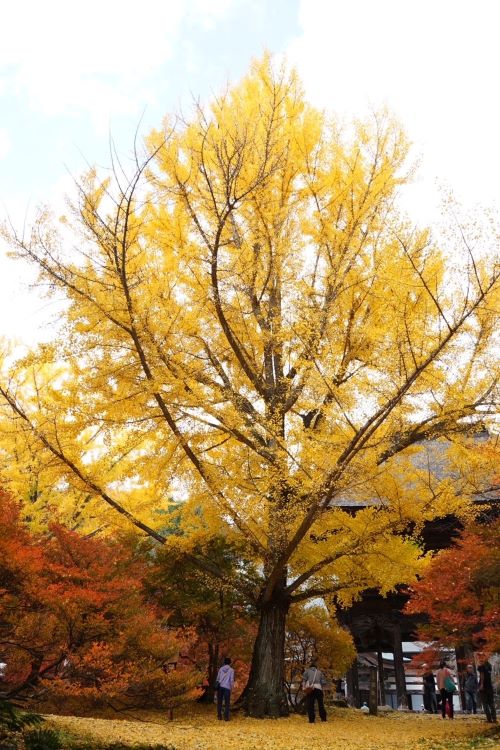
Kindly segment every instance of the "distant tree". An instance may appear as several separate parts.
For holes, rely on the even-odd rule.
[[[475,651],[485,651],[491,653],[500,651],[500,549],[498,543],[500,536],[500,519],[486,524],[477,524],[463,531],[454,546],[437,553],[420,581],[411,587],[411,597],[406,606],[408,614],[425,614],[428,621],[419,628],[419,638],[436,646],[455,647],[462,646]]]
[[[168,627],[168,613],[147,601],[142,587],[146,572],[143,562],[132,558],[125,547],[117,541],[83,537],[58,525],[52,525],[48,535],[33,534],[20,522],[19,505],[0,491],[0,660],[5,663],[0,692],[5,697],[31,696],[42,693],[84,696],[125,707],[143,705],[172,706],[193,694],[193,687],[200,677],[190,666],[180,664],[178,670],[164,671],[163,667],[169,663],[180,662],[179,656],[189,635]]]
[[[301,690],[302,674],[314,659],[327,678],[333,682],[345,674],[357,654],[350,633],[340,627],[335,618],[330,615],[324,606],[319,605],[307,606],[302,605],[293,606],[287,621],[287,629],[285,641],[285,683],[290,705],[296,705],[303,696]]]
[[[224,656],[230,655],[237,669],[238,683],[243,688],[245,684],[245,665],[249,665],[256,628],[256,613],[234,585],[234,580],[241,575],[254,576],[257,584],[257,573],[252,571],[252,565],[245,561],[236,545],[230,545],[222,535],[204,541],[193,550],[194,554],[208,557],[219,570],[221,578],[200,569],[189,555],[185,554],[175,538],[170,538],[164,546],[155,550],[154,564],[150,569],[147,579],[151,597],[170,612],[169,625],[193,633],[183,653],[206,678],[200,701],[213,702],[216,676]],[[179,523],[179,534],[183,526]]]

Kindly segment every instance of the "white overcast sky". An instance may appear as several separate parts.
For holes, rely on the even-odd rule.
[[[129,154],[135,129],[142,116],[142,133],[161,123],[162,116],[188,103],[193,95],[206,99],[228,80],[237,80],[245,72],[252,57],[260,56],[265,49],[287,57],[298,69],[311,102],[348,118],[386,104],[400,117],[414,144],[414,155],[422,163],[414,187],[406,197],[407,210],[422,222],[436,219],[439,200],[436,184],[448,185],[466,205],[498,205],[498,182],[500,173],[499,42],[500,1],[494,0],[242,0],[86,0],[3,0],[0,33],[0,217],[11,216],[18,225],[41,202],[59,207],[71,185],[69,174],[78,175],[88,162],[107,165],[110,132],[122,154]],[[27,287],[31,277],[26,267],[7,258],[4,246],[0,248],[0,335],[32,342],[50,334],[50,306]]]

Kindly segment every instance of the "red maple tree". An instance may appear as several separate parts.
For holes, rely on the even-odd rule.
[[[51,526],[48,535],[33,534],[21,521],[19,505],[0,490],[0,660],[5,664],[0,690],[6,696],[33,695],[40,691],[59,694],[63,693],[116,702],[122,706],[173,706],[190,695],[201,676],[178,657],[190,636],[168,626],[168,613],[146,597],[143,585],[148,562],[135,558],[120,540],[83,537],[57,524]],[[177,668],[165,669],[168,664]]]
[[[443,646],[463,646],[490,653],[500,650],[500,551],[498,544],[500,533],[500,520],[485,524],[476,524],[463,531],[453,547],[439,552],[434,557],[424,577],[412,589],[412,595],[406,606],[406,611],[410,614],[424,613],[429,620],[419,628],[419,638]]]

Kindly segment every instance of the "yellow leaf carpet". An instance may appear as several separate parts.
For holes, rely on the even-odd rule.
[[[500,736],[494,727],[486,724],[483,717],[457,717],[453,722],[437,716],[397,713],[372,718],[354,710],[338,710],[329,714],[329,720],[325,723],[308,724],[306,717],[294,715],[287,719],[273,720],[258,720],[236,715],[228,722],[219,722],[212,714],[199,712],[170,720],[160,714],[141,714],[140,720],[88,718],[69,716],[46,716],[50,725],[80,737],[90,737],[98,741],[131,743],[170,744],[178,750],[259,750],[263,749],[284,750],[460,750],[491,748],[500,748]]]

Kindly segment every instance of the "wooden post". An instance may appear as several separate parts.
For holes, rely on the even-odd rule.
[[[384,680],[384,676],[383,655],[379,644],[377,649],[378,671],[379,693],[379,704],[385,707],[386,703],[385,689]]]
[[[398,708],[408,709],[408,698],[406,690],[406,683],[405,676],[403,655],[400,623],[396,621],[393,625],[393,648],[394,662],[395,678]]]
[[[360,708],[359,682],[357,659],[356,657],[346,674],[347,697],[351,707]]]
[[[370,669],[369,696],[369,711],[370,715],[377,715],[377,705],[378,701],[377,690],[377,668],[373,666]]]

